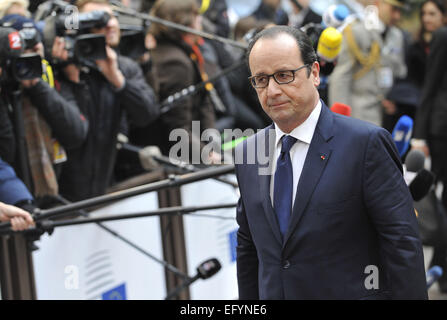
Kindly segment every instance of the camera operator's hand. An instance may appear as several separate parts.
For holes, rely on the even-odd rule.
[[[65,48],[65,42],[64,38],[60,37],[56,37],[53,43],[52,52],[52,58],[55,60],[67,61],[68,59],[68,52]]]
[[[19,231],[28,229],[30,226],[34,226],[35,224],[31,215],[27,212],[17,207],[0,202],[0,221],[10,221],[13,231]]]
[[[109,46],[107,44],[106,48],[107,58],[103,60],[96,60],[96,63],[100,70],[109,82],[117,89],[119,89],[123,87],[125,83],[125,78],[121,71],[119,70],[117,56],[116,52]]]
[[[56,37],[52,48],[52,58],[56,60],[65,61],[69,60],[68,59],[68,52],[65,48],[65,41],[63,37]],[[69,64],[63,68],[64,73],[67,79],[73,82],[78,83],[79,83],[80,79],[80,71],[78,67],[74,64]]]
[[[35,44],[33,48],[26,49],[24,52],[25,53],[34,53],[38,54],[41,58],[44,58],[44,50],[42,42],[39,42]],[[30,88],[34,86],[38,83],[40,78],[38,76],[37,78],[26,80],[22,80],[21,83],[24,88]]]

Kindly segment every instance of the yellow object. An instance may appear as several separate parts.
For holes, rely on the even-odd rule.
[[[42,77],[43,80],[48,83],[48,85],[52,88],[54,88],[54,77],[53,73],[52,68],[48,61],[44,59],[42,59],[43,70]]]
[[[55,139],[53,139],[53,163],[56,164],[64,162],[67,160],[67,155],[62,145]],[[52,88],[54,88],[55,84],[53,71],[51,66],[47,60],[43,59],[42,60],[42,68],[43,66],[42,79]]]
[[[210,1],[212,0],[202,0],[201,7],[199,13],[201,14],[205,13],[208,9],[210,5]]]
[[[351,25],[348,25],[344,30],[344,34],[346,37],[347,42],[351,52],[356,60],[362,65],[362,69],[361,69],[353,76],[354,80],[358,80],[362,77],[374,67],[378,67],[380,60],[380,44],[376,41],[373,42],[368,56],[365,56],[357,44],[352,33]]]
[[[343,37],[340,31],[332,27],[329,27],[324,30],[320,36],[318,44],[317,49],[318,54],[327,61],[332,61],[336,59],[341,49],[341,45]]]
[[[57,164],[60,163],[65,162],[67,159],[67,155],[64,149],[56,139],[53,139],[53,163]]]

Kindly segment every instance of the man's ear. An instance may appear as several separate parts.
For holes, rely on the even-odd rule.
[[[320,85],[320,66],[318,62],[316,61],[315,61],[312,66],[311,71],[311,76],[313,77],[313,81],[316,88],[317,87]]]

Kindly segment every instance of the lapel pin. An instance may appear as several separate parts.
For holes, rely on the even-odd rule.
[[[327,158],[323,155],[321,155],[321,160],[325,160]]]

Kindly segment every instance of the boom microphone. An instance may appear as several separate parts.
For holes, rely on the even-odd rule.
[[[394,141],[398,150],[400,156],[403,157],[409,147],[412,133],[413,125],[413,121],[408,115],[404,115],[400,117],[393,130],[392,135]]]
[[[425,197],[428,193],[435,179],[434,174],[429,171],[425,169],[421,169],[409,185],[410,192],[414,201],[419,201]]]
[[[217,258],[213,258],[207,260],[201,264],[197,267],[197,275],[193,278],[207,279],[211,277],[215,274],[221,269],[221,265]]]
[[[424,154],[421,150],[413,149],[414,150],[410,150],[406,157],[405,162],[406,169],[411,172],[418,172],[422,169],[424,168],[425,159],[425,155]]]
[[[172,299],[180,293],[184,289],[190,285],[194,282],[199,279],[207,279],[211,277],[217,273],[221,269],[221,265],[217,258],[212,258],[207,260],[200,264],[197,268],[197,274],[193,277],[186,280],[179,286],[173,291],[167,295],[166,300]]]
[[[337,102],[335,102],[330,109],[332,112],[336,113],[350,117],[351,115],[351,107],[345,104]]]

